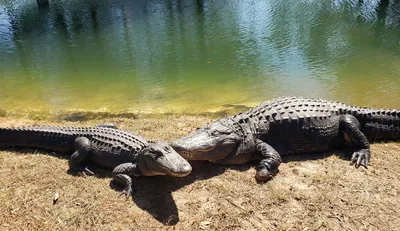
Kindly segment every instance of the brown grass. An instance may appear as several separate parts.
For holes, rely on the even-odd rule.
[[[68,174],[67,157],[33,150],[0,151],[0,230],[197,230],[398,230],[400,205],[400,143],[380,143],[372,145],[371,167],[367,170],[350,166],[348,160],[336,155],[305,155],[288,159],[281,165],[279,174],[271,181],[265,184],[256,184],[254,178],[255,170],[249,165],[227,167],[204,162],[194,163],[192,173],[186,178],[156,177],[135,179],[134,184],[138,191],[133,198],[127,200],[119,195],[119,191],[113,187],[109,173],[101,169],[95,169],[99,176],[86,178]],[[166,116],[158,118],[141,118],[134,120],[116,118],[107,120],[124,129],[133,131],[150,139],[170,140],[186,134],[212,120],[211,118],[191,116]],[[94,125],[105,121],[93,120],[83,122],[41,121],[0,117],[0,126],[41,124]],[[60,195],[58,201],[53,206],[53,199],[56,192]]]

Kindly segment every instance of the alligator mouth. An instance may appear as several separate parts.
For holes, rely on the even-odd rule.
[[[192,167],[190,165],[186,165],[182,167],[181,168],[172,170],[168,168],[164,168],[168,174],[169,175],[175,177],[184,177],[190,174],[192,170]]]
[[[171,145],[175,151],[179,153],[180,155],[186,159],[192,160],[196,159],[200,156],[204,154],[206,154],[210,152],[217,147],[215,146],[214,146],[207,148],[198,148],[200,149],[186,147],[185,145],[181,145],[177,142],[172,142]]]
[[[184,177],[189,175],[191,171],[187,172],[180,172],[178,173],[174,172],[170,172],[170,174],[168,175],[175,177]]]
[[[214,148],[207,150],[199,150],[189,151],[187,150],[177,151],[181,156],[188,160],[204,160],[201,158],[203,155],[207,155],[208,152],[212,150]]]
[[[213,151],[211,150],[215,149],[215,146],[211,147],[207,149],[201,149],[195,151],[197,152],[204,152],[202,153]]]

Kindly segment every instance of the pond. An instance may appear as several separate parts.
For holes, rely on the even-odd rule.
[[[49,8],[38,8],[35,0],[0,0],[0,110],[13,113],[80,111],[116,113],[172,113],[237,112],[266,100],[281,96],[305,96],[336,100],[361,106],[400,108],[400,4],[396,1],[375,1],[251,0],[232,1],[228,0],[117,0],[58,0],[50,1]]]

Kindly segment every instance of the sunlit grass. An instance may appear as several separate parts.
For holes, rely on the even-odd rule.
[[[193,172],[186,178],[158,177],[138,178],[133,181],[138,191],[132,200],[120,196],[119,189],[110,185],[111,176],[103,173],[104,169],[95,169],[100,177],[86,177],[74,176],[67,173],[68,165],[66,157],[39,151],[33,154],[34,150],[0,150],[0,211],[0,230],[16,230],[20,229],[37,230],[165,230],[280,230],[288,229],[303,230],[325,229],[330,230],[347,230],[373,229],[395,230],[400,221],[396,211],[400,211],[400,202],[397,195],[400,190],[400,148],[399,143],[378,143],[371,146],[372,152],[371,165],[368,170],[356,169],[345,160],[334,155],[321,159],[294,161],[281,164],[280,171],[272,181],[265,184],[257,184],[254,179],[255,169],[251,166],[222,166],[204,162],[193,162]],[[113,123],[122,129],[128,130],[152,140],[171,140],[189,133],[197,127],[201,127],[214,119],[209,117],[181,115],[151,117],[143,116],[137,119],[113,118],[80,121],[36,120],[18,118],[0,117],[0,127],[13,126],[51,124],[55,125],[90,126],[105,122]],[[53,200],[56,193],[60,194],[58,201],[53,205]]]

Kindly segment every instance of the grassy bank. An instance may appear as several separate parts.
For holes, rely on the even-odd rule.
[[[119,197],[119,189],[113,189],[109,172],[102,169],[94,169],[98,176],[85,178],[68,174],[68,157],[34,150],[0,151],[0,230],[16,230],[20,229],[35,230],[87,230],[91,229],[110,230],[265,230],[396,230],[400,221],[398,214],[400,210],[400,143],[380,143],[372,145],[371,165],[369,169],[355,169],[343,155],[331,155],[325,154],[296,156],[286,160],[280,167],[280,172],[272,181],[265,184],[256,184],[254,178],[255,170],[249,165],[227,167],[203,162],[193,163],[193,172],[187,177],[180,179],[165,177],[137,178],[133,183],[138,190],[134,197],[127,200],[123,197]],[[116,124],[119,128],[135,132],[149,139],[171,140],[186,134],[211,121],[211,117],[193,116],[171,116],[158,117],[139,117],[138,119],[112,118],[79,122],[68,122],[64,120],[35,120],[4,117],[0,117],[0,126],[13,126],[51,124],[57,125],[88,126],[109,122]],[[56,193],[60,194],[57,203],[53,204],[53,198]]]

